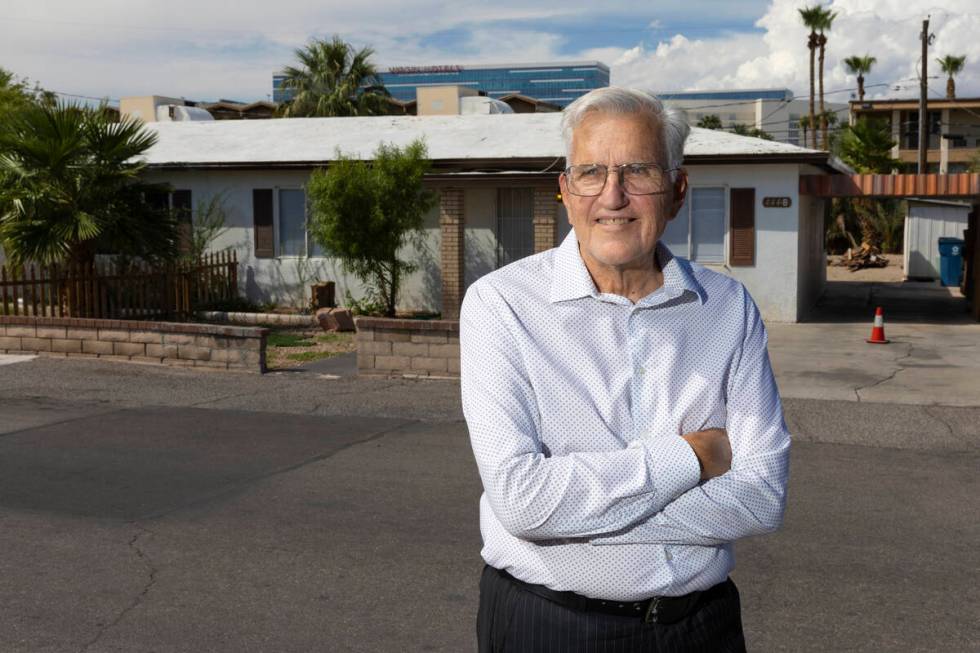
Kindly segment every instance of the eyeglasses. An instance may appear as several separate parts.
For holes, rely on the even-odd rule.
[[[636,162],[638,163],[627,163],[612,167],[602,164],[582,164],[569,166],[564,170],[568,184],[568,189],[571,194],[582,196],[596,196],[601,193],[606,183],[610,169],[617,173],[619,184],[628,195],[645,195],[664,194],[669,188],[667,173],[680,168],[665,170],[653,163]]]

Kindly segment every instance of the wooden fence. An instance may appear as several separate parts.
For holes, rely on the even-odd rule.
[[[37,266],[0,266],[0,315],[140,320],[184,320],[189,318],[201,307],[238,297],[237,258],[234,252],[221,252],[206,255],[196,262],[180,262],[161,267],[152,267],[144,263],[128,263],[108,262],[89,265]]]

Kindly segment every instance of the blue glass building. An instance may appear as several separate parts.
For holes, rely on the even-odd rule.
[[[484,92],[488,97],[497,98],[512,94],[524,95],[563,107],[582,95],[596,88],[609,86],[610,72],[607,66],[598,61],[516,64],[417,66],[392,67],[378,71],[383,83],[394,98],[403,101],[415,100],[417,86],[460,85]],[[282,75],[273,75],[273,101],[280,102],[287,100],[290,95],[281,89]]]

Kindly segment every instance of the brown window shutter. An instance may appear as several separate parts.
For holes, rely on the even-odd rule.
[[[275,254],[274,248],[273,199],[273,189],[253,189],[253,215],[255,254],[255,258],[273,258]]]
[[[729,264],[733,266],[754,266],[755,262],[755,188],[732,188],[730,194],[730,214],[731,218],[730,239],[730,259]]]

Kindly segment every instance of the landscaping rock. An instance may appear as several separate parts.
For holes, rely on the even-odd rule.
[[[351,332],[356,331],[353,319],[349,310],[341,308],[323,308],[316,311],[316,318],[322,329],[326,331]]]

